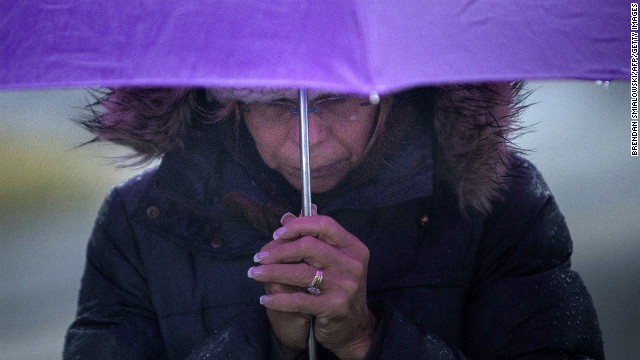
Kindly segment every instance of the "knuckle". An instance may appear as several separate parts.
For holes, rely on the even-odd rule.
[[[369,262],[368,261],[370,257],[370,252],[367,246],[363,244],[361,245],[362,251],[362,258],[365,262]]]
[[[301,280],[301,281],[309,277],[310,271],[311,273],[310,266],[304,263],[298,263],[293,266],[292,273],[295,278]]]
[[[348,258],[346,261],[346,266],[350,273],[357,277],[358,277],[365,273],[366,271],[366,267],[365,263],[361,262],[362,261],[356,259]]]
[[[335,311],[340,312],[346,312],[346,308],[347,310],[349,308],[349,304],[348,297],[343,295],[344,294],[336,294],[333,299],[332,304]]]
[[[368,259],[370,255],[370,252],[368,248],[365,244],[358,240],[359,241],[354,241],[354,249],[356,252],[360,257]]]
[[[343,286],[344,292],[350,294],[354,294],[359,288],[359,282],[352,279],[348,279],[344,281]]]

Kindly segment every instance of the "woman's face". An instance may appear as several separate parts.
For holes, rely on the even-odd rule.
[[[323,192],[333,189],[364,157],[376,116],[377,106],[365,104],[366,99],[328,93],[309,94],[309,131],[310,179],[313,192]],[[297,99],[279,99],[266,103],[241,104],[246,125],[254,140],[260,156],[267,165],[280,173],[297,189],[301,188],[300,172],[299,117],[297,113]]]

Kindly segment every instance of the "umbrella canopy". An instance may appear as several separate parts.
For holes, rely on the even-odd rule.
[[[490,0],[420,0],[403,2],[359,0],[294,1],[290,0],[258,1],[213,0],[165,1],[127,0],[95,1],[42,0],[38,1],[3,1],[0,25],[0,88],[13,89],[98,86],[254,86],[324,88],[339,91],[363,93],[374,91],[382,93],[418,85],[506,80],[573,78],[600,80],[629,79],[629,61],[629,6],[625,1],[610,0],[575,3],[551,0],[512,1]]]

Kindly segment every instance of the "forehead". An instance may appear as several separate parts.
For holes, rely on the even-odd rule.
[[[209,100],[215,99],[220,102],[225,103],[236,101],[240,101],[245,103],[260,102],[265,102],[284,99],[295,101],[298,99],[298,89],[294,88],[212,88],[207,90]],[[329,94],[337,94],[335,92],[319,89],[310,89],[308,92],[308,98],[312,100]]]

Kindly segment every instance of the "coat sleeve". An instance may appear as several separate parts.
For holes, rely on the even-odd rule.
[[[79,296],[77,316],[67,332],[63,355],[63,359],[162,359],[166,358],[159,327],[153,311],[137,246],[126,214],[124,198],[116,188],[105,201],[100,211],[87,248],[87,258]]]
[[[580,277],[571,267],[572,241],[565,220],[541,175],[529,162],[522,161],[503,199],[487,219],[484,234],[479,245],[475,278],[467,300],[466,318],[465,351],[476,359],[561,359],[604,358],[600,330],[592,300]]]

